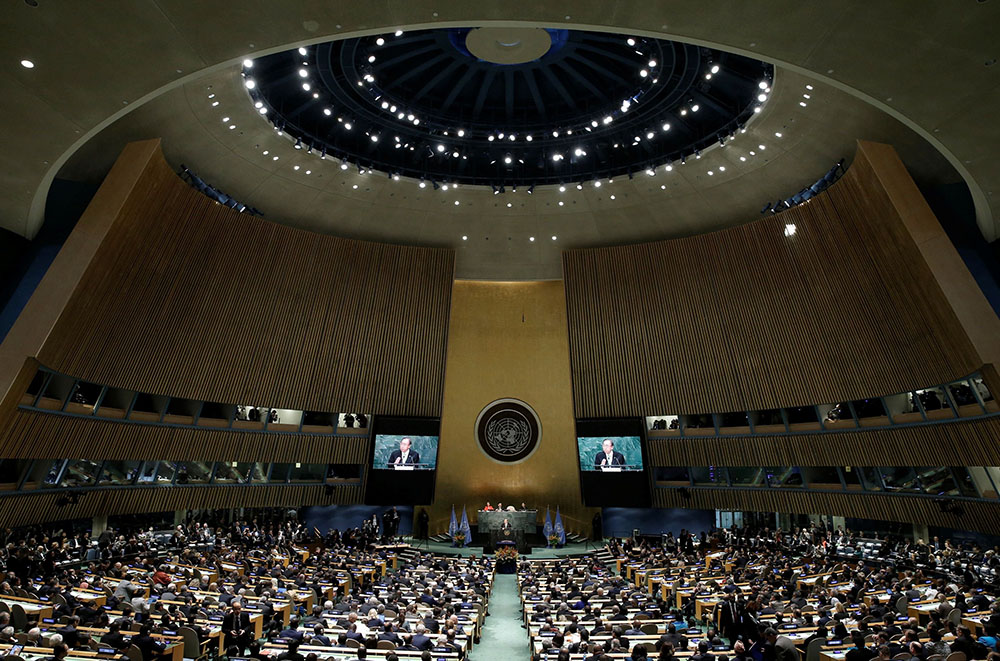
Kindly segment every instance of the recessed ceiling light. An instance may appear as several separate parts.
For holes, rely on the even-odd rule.
[[[219,105],[219,101],[214,101],[211,105],[214,107],[218,106]]]
[[[783,137],[783,134],[780,132],[775,132],[775,137],[779,138]]]
[[[247,78],[244,83],[246,88],[249,89],[253,89],[257,86],[256,85],[255,81],[253,79]]]
[[[380,37],[376,39],[376,45],[380,46],[384,45],[385,41],[384,38]]]
[[[34,68],[35,64],[30,60],[26,59],[22,59],[20,63],[21,63],[22,67],[27,68],[29,69]]]
[[[558,204],[560,206],[564,206],[564,202],[563,201],[559,201]]]
[[[505,205],[509,208],[513,207],[512,206],[512,203],[509,203],[509,202]]]
[[[554,235],[551,237],[553,241],[557,240],[557,236]]]
[[[398,30],[394,33],[396,37],[398,37],[403,35],[403,31],[402,30]]]
[[[615,200],[616,198],[616,196],[612,194],[610,197],[611,200]]]
[[[300,55],[304,56],[308,53],[307,52],[305,47],[300,47],[299,46],[298,51]]]
[[[455,206],[459,206],[460,205],[460,201],[456,200],[454,203]]]
[[[534,242],[535,241],[535,237],[532,236],[528,238],[530,242]]]
[[[294,167],[293,165],[293,170],[297,171],[301,168],[300,167],[299,165],[295,165]]]
[[[254,63],[252,59],[246,58],[248,59],[244,59],[242,63],[244,68],[250,68],[252,67]]]

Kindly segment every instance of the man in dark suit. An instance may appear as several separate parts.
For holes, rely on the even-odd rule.
[[[405,437],[400,440],[399,449],[393,451],[388,458],[388,463],[390,466],[397,465],[412,465],[420,463],[419,453],[411,449],[411,438]]]
[[[325,633],[325,629],[323,624],[316,624],[313,629],[313,635],[311,641],[311,645],[331,646],[330,638]]]
[[[735,593],[730,592],[724,601],[719,604],[719,627],[723,636],[730,640],[734,640],[738,637],[741,620],[740,608],[735,599]]]
[[[131,644],[136,646],[140,651],[144,661],[151,661],[165,649],[166,645],[162,642],[152,638],[150,634],[152,627],[148,624],[143,624],[138,635],[131,637]]]
[[[609,438],[604,438],[602,445],[602,451],[595,454],[594,467],[597,469],[608,466],[624,466],[626,462],[623,453],[614,450],[614,441]]]
[[[252,640],[253,632],[250,623],[250,615],[242,611],[242,607],[240,602],[233,603],[231,611],[224,617],[222,625],[222,631],[225,637],[225,645],[227,649],[230,646],[237,646],[241,654]]]

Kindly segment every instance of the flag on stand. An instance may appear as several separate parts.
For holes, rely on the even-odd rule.
[[[553,533],[553,527],[551,522],[550,513],[548,506],[547,505],[545,518],[543,528],[543,534],[546,540],[546,545],[550,546],[549,542],[549,538]]]
[[[450,521],[448,529],[448,534],[454,545],[454,539],[456,534],[458,530],[458,523],[457,523],[454,505],[453,504],[452,508]]]
[[[465,507],[463,505],[463,511],[459,528],[459,532],[464,533],[464,543],[460,546],[468,546],[471,540],[471,531]]]
[[[558,505],[556,514],[553,532],[559,539],[559,546],[565,545],[566,539],[565,531]]]

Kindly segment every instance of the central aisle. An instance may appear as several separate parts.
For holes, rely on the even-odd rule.
[[[521,628],[522,621],[517,586],[516,576],[512,574],[497,574],[494,580],[489,605],[490,615],[486,620],[480,643],[474,649],[472,655],[476,661],[510,661],[514,659],[530,658],[527,646],[528,641],[526,631]]]

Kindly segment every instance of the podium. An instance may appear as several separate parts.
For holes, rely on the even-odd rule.
[[[488,545],[491,550],[496,550],[499,544],[505,542],[515,544],[520,554],[528,551],[526,537],[535,533],[537,516],[537,510],[525,510],[523,511],[478,511],[478,532],[488,534]],[[505,531],[502,527],[505,519],[511,527]]]

